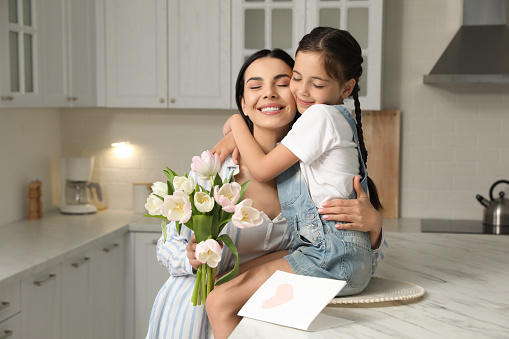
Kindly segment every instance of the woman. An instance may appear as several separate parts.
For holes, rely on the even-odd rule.
[[[240,71],[236,85],[236,95],[238,108],[241,113],[246,104],[251,106],[253,114],[249,114],[246,119],[256,140],[264,150],[271,151],[290,129],[296,117],[295,102],[288,86],[292,75],[293,59],[284,51],[276,49],[259,51],[248,58]],[[195,280],[193,269],[199,264],[194,257],[195,243],[191,232],[183,226],[181,235],[176,234],[175,227],[169,224],[166,244],[161,238],[158,243],[157,250],[158,261],[168,269],[171,275],[156,297],[152,311],[147,338],[212,338],[212,332],[203,306],[192,306],[190,300]],[[263,212],[264,221],[262,225],[248,229],[241,230],[230,224],[225,227],[224,232],[229,234],[238,249],[241,263],[241,272],[279,256],[282,251],[287,250],[292,242],[291,233],[282,215],[275,180],[262,184],[253,179],[240,157],[238,166],[229,158],[223,165],[221,176],[226,177],[233,172],[237,182],[242,183],[250,179],[250,183],[244,197],[252,199],[254,207]],[[381,216],[371,205],[368,199],[360,193],[361,198],[346,204],[342,201],[328,202],[329,206],[323,209],[323,213],[342,213],[329,218],[333,220],[351,221],[348,227],[369,232],[373,239],[372,244],[381,242],[383,246],[373,252],[373,257],[385,248],[381,226]],[[222,260],[218,267],[218,275],[234,267],[233,257],[225,247]]]

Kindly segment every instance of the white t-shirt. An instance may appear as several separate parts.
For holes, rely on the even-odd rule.
[[[306,180],[311,197],[317,207],[321,207],[322,202],[333,199],[348,197],[353,190],[353,177],[359,174],[359,163],[357,146],[354,140],[352,129],[346,119],[334,106],[320,104],[311,106],[304,113],[296,122],[288,134],[281,142],[300,159],[300,168]]]

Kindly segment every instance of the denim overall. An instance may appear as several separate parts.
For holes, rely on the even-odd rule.
[[[318,214],[317,209],[309,194],[306,181],[300,170],[300,163],[298,162],[277,177],[277,188],[282,211],[294,236],[294,242],[289,254],[285,258],[296,274],[332,279],[345,280],[347,284],[338,295],[350,295],[360,293],[368,284],[372,274],[372,260],[370,239],[367,232],[347,230],[339,230],[334,227],[337,222],[324,220],[322,216]],[[346,118],[352,129],[359,156],[361,183],[363,188],[367,193],[367,176],[366,167],[362,159],[355,123],[352,117],[344,106],[335,106],[342,115]],[[355,189],[350,195],[347,199],[356,199]]]

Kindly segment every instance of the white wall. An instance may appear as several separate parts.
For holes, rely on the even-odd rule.
[[[62,113],[62,156],[95,156],[95,168],[92,180],[101,182],[108,208],[119,209],[132,209],[132,183],[162,181],[167,179],[161,171],[167,166],[180,174],[189,173],[192,156],[201,154],[205,149],[211,149],[222,136],[221,127],[233,111],[199,110],[86,109],[65,109]],[[110,144],[117,141],[128,141],[133,148],[133,155],[128,158],[116,157]]]
[[[59,164],[61,142],[60,137],[60,110],[52,109],[0,109],[0,153],[1,157],[0,174],[0,225],[28,218],[28,183],[33,180],[38,179],[42,181],[42,198],[43,210],[47,211],[54,208],[57,197],[58,177],[57,173]]]
[[[402,109],[401,186],[400,215],[404,217],[481,219],[483,207],[474,199],[478,192],[487,197],[491,184],[498,179],[509,179],[509,88],[479,86],[445,89],[422,84],[422,74],[428,74],[460,26],[462,18],[462,0],[386,0],[384,46],[383,106],[387,109]],[[506,185],[498,187],[509,193],[509,189]]]

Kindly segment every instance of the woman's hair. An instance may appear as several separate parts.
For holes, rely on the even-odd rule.
[[[298,46],[297,52],[317,52],[321,53],[324,67],[326,72],[331,78],[336,80],[342,85],[351,79],[355,79],[355,85],[351,94],[354,100],[356,126],[362,158],[367,167],[367,157],[368,153],[365,146],[363,134],[361,111],[359,99],[359,79],[362,74],[362,64],[363,60],[361,47],[356,40],[348,31],[327,27],[316,27],[308,34],[303,37]],[[368,188],[370,200],[373,206],[378,210],[382,210],[383,208],[380,202],[377,190],[375,184],[368,175]]]
[[[235,89],[235,98],[238,110],[239,110],[252,134],[253,132],[253,124],[249,117],[244,114],[242,108],[242,99],[244,96],[244,91],[245,73],[248,67],[255,61],[262,58],[274,58],[282,60],[284,62],[293,70],[294,65],[294,61],[292,57],[287,53],[283,50],[277,48],[272,50],[264,49],[257,52],[248,57],[242,66],[237,77]],[[299,117],[299,114],[296,114],[294,121]]]

